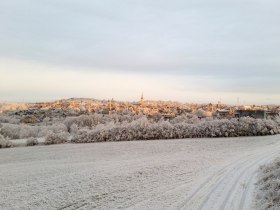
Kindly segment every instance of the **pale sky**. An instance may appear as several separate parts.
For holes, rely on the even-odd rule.
[[[138,101],[143,91],[146,99],[163,100],[173,100],[182,102],[215,103],[220,99],[225,103],[236,104],[238,96],[241,104],[280,104],[280,0],[171,0],[154,0],[149,1],[137,0],[13,0],[0,0],[0,101],[45,101],[63,98],[78,97],[132,101]]]

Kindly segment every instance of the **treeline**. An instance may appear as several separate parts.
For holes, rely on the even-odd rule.
[[[279,117],[274,120],[265,120],[249,118],[231,119],[214,119],[210,117],[206,117],[201,119],[196,115],[189,114],[179,116],[171,120],[165,120],[162,118],[158,120],[141,115],[135,115],[130,113],[116,114],[108,115],[97,114],[87,115],[83,115],[76,117],[68,117],[62,121],[57,121],[50,125],[32,125],[22,124],[0,123],[0,132],[2,144],[8,145],[7,140],[20,139],[25,139],[29,138],[29,145],[36,145],[36,138],[44,138],[46,144],[52,144],[69,142],[80,143],[112,141],[150,140],[157,139],[171,139],[194,138],[204,138],[249,136],[272,135],[280,133],[280,121]]]
[[[142,140],[165,139],[199,138],[227,137],[250,136],[271,135],[280,133],[280,130],[277,122],[270,120],[263,120],[250,118],[214,120],[203,120],[189,119],[185,121],[167,121],[151,122],[145,116],[132,122],[116,123],[100,124],[92,128],[79,129],[74,135],[72,141],[76,143],[102,142],[105,141],[121,141]]]

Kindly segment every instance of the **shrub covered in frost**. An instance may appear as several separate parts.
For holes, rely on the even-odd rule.
[[[7,148],[12,147],[12,143],[8,140],[5,138],[0,134],[0,148]]]
[[[126,112],[128,113],[120,114],[114,113],[109,115],[95,114],[97,113],[90,115],[83,115],[76,117],[67,117],[64,121],[63,123],[65,124],[70,133],[71,127],[74,124],[81,128],[85,127],[90,128],[92,128],[98,125],[99,124],[106,124],[111,122],[118,123],[127,122],[131,122],[142,117],[142,115],[136,115],[132,113]]]
[[[111,122],[106,124],[100,124],[90,129],[86,128],[79,130],[73,137],[72,141],[77,143],[90,142],[115,141],[140,140],[165,139],[191,138],[212,137],[224,137],[247,136],[270,135],[280,133],[279,127],[276,122],[269,120],[262,120],[249,118],[214,120],[203,120],[196,124],[186,122],[179,120],[177,124],[174,120],[172,124],[168,121],[151,122],[145,117],[141,118],[131,122],[115,123]]]
[[[200,123],[201,121],[198,117],[197,115],[187,114],[183,115],[176,116],[175,118],[174,118],[170,120],[170,123],[174,124],[181,123],[196,124]]]
[[[38,140],[36,138],[32,137],[31,137],[27,139],[27,146],[33,146],[38,145]]]
[[[67,128],[64,124],[60,123],[56,123],[56,124],[49,126],[34,126],[23,124],[3,124],[0,130],[0,134],[11,139],[20,139],[32,137],[43,137],[47,135],[50,131],[55,132],[53,133],[67,132]]]
[[[277,122],[280,127],[280,116],[277,117],[276,116],[274,122],[275,120],[276,124]]]
[[[68,129],[67,128],[63,123],[55,123],[54,125],[50,126],[49,126],[48,130],[50,130],[54,132],[55,133],[67,132]]]
[[[261,166],[261,171],[257,185],[256,204],[256,209],[266,210],[269,209],[271,210],[276,209],[280,209],[280,160],[278,157],[278,159],[271,163],[265,166]]]
[[[9,123],[10,122],[10,118],[7,116],[0,115],[0,123]]]
[[[34,126],[23,124],[12,124],[6,123],[0,124],[0,134],[10,139],[14,139],[46,137],[46,144],[61,143],[66,142],[70,133],[73,137],[72,142],[90,142],[113,141],[139,140],[158,139],[198,138],[203,137],[224,137],[247,136],[272,135],[280,133],[280,119],[268,120],[264,120],[249,118],[218,119],[214,120],[205,112],[200,109],[196,115],[189,114],[178,116],[170,120],[164,120],[164,118],[150,119],[142,115],[136,115],[130,112],[126,112],[122,114],[112,113],[108,115],[97,114],[83,115],[76,117],[68,117],[61,123],[56,123],[52,125],[38,125]]]
[[[20,131],[20,127],[19,125],[11,124],[2,124],[2,126],[0,132],[2,135],[11,139],[19,139],[20,133],[19,135]]]
[[[46,137],[45,136],[45,140],[44,144],[48,145],[53,144],[61,144],[67,142],[68,138],[68,134],[65,132],[55,133],[51,131],[51,133],[50,131]]]
[[[0,115],[0,123],[9,123],[16,124],[20,122],[20,119],[18,119],[14,116],[10,116]]]
[[[77,125],[78,124],[72,124],[70,128],[70,131],[68,131],[72,134],[76,134],[77,133],[79,129]]]

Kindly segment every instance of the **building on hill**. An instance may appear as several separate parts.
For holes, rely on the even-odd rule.
[[[232,116],[231,110],[221,109],[222,110],[217,110],[215,114],[217,118],[224,119],[229,118],[233,117]]]
[[[242,117],[251,117],[257,119],[267,119],[267,111],[263,110],[236,110],[235,115],[235,117],[239,118]]]
[[[280,117],[280,111],[276,110],[269,110],[271,111],[267,111],[267,117],[270,119],[274,119],[278,117]]]

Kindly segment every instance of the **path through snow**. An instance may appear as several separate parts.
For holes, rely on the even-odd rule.
[[[280,136],[234,138],[202,139],[167,140],[122,142],[110,142],[87,144],[70,144],[4,149],[0,150],[0,209],[111,209],[225,209],[251,209],[252,197],[257,170],[260,165],[267,162],[280,155]]]

